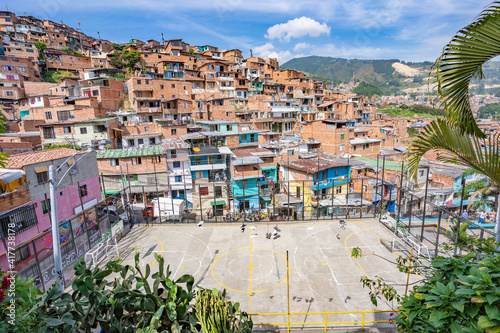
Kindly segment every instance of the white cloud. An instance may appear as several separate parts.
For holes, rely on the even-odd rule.
[[[278,59],[279,63],[283,63],[289,60],[294,57],[291,52],[287,50],[281,51],[277,51],[273,50],[275,49],[274,45],[270,43],[266,43],[266,44],[254,48],[253,50],[255,55],[262,58],[274,58]]]
[[[265,37],[272,40],[277,39],[283,41],[289,42],[291,38],[297,38],[305,36],[317,37],[323,34],[329,35],[331,28],[325,23],[321,24],[313,19],[306,17],[302,17],[287,21],[286,23],[277,24],[269,28]]]
[[[297,52],[303,49],[307,49],[310,48],[310,44],[309,44],[305,42],[301,43],[296,44],[293,50],[296,52]]]

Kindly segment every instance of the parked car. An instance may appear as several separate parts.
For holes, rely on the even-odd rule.
[[[125,222],[128,222],[128,216],[126,212],[123,209],[114,207],[115,206],[107,206],[109,207],[104,207],[101,211],[101,216],[104,216],[108,214],[108,209],[109,211],[109,218],[112,223],[117,221],[121,219]]]

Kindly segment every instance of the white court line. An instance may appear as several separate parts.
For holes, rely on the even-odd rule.
[[[338,281],[332,269],[331,268],[331,267],[328,262],[327,257],[324,252],[321,246],[320,249],[320,250],[323,256],[324,261],[327,265],[334,279],[338,286],[341,285]]]
[[[173,277],[177,276],[177,273],[180,268],[185,257],[185,255],[183,255],[181,260],[173,276],[175,276]]]

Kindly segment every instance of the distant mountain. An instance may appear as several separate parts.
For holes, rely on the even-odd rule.
[[[381,88],[384,94],[399,94],[403,92],[420,92],[427,93],[427,80],[430,68],[434,63],[429,61],[421,62],[405,62],[398,59],[375,60],[357,59],[349,59],[315,56],[307,56],[309,57],[295,58],[290,60],[280,66],[280,69],[291,69],[303,72],[309,77],[316,79],[323,79],[334,84],[343,83],[347,83],[353,80],[364,81],[368,83],[373,84]],[[483,66],[483,72],[485,76],[485,80],[479,81],[474,81],[472,89],[473,93],[493,93],[498,91],[500,87],[500,61],[490,61]]]
[[[431,62],[409,63],[404,63],[397,59],[377,60],[349,59],[314,56],[310,56],[301,58],[294,58],[280,66],[281,69],[291,69],[309,73],[313,76],[325,78],[334,82],[340,82],[347,83],[354,79],[377,85],[386,93],[394,93],[400,89],[416,87],[425,84],[429,69],[432,64]]]

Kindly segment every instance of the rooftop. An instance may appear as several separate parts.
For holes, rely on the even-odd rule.
[[[279,162],[282,166],[308,173],[313,173],[331,168],[347,166],[347,164],[340,163],[334,162],[321,158],[317,159],[299,159],[291,161],[283,162]]]
[[[79,151],[73,149],[67,148],[56,148],[52,149],[44,150],[34,152],[24,153],[13,155],[7,160],[5,167],[12,169],[21,169],[27,165],[35,164],[47,161],[54,160],[71,156],[79,152]]]
[[[163,146],[159,145],[153,146],[148,146],[141,148],[137,148],[113,149],[102,150],[97,153],[97,159],[124,158],[147,156],[165,155],[166,152]]]

